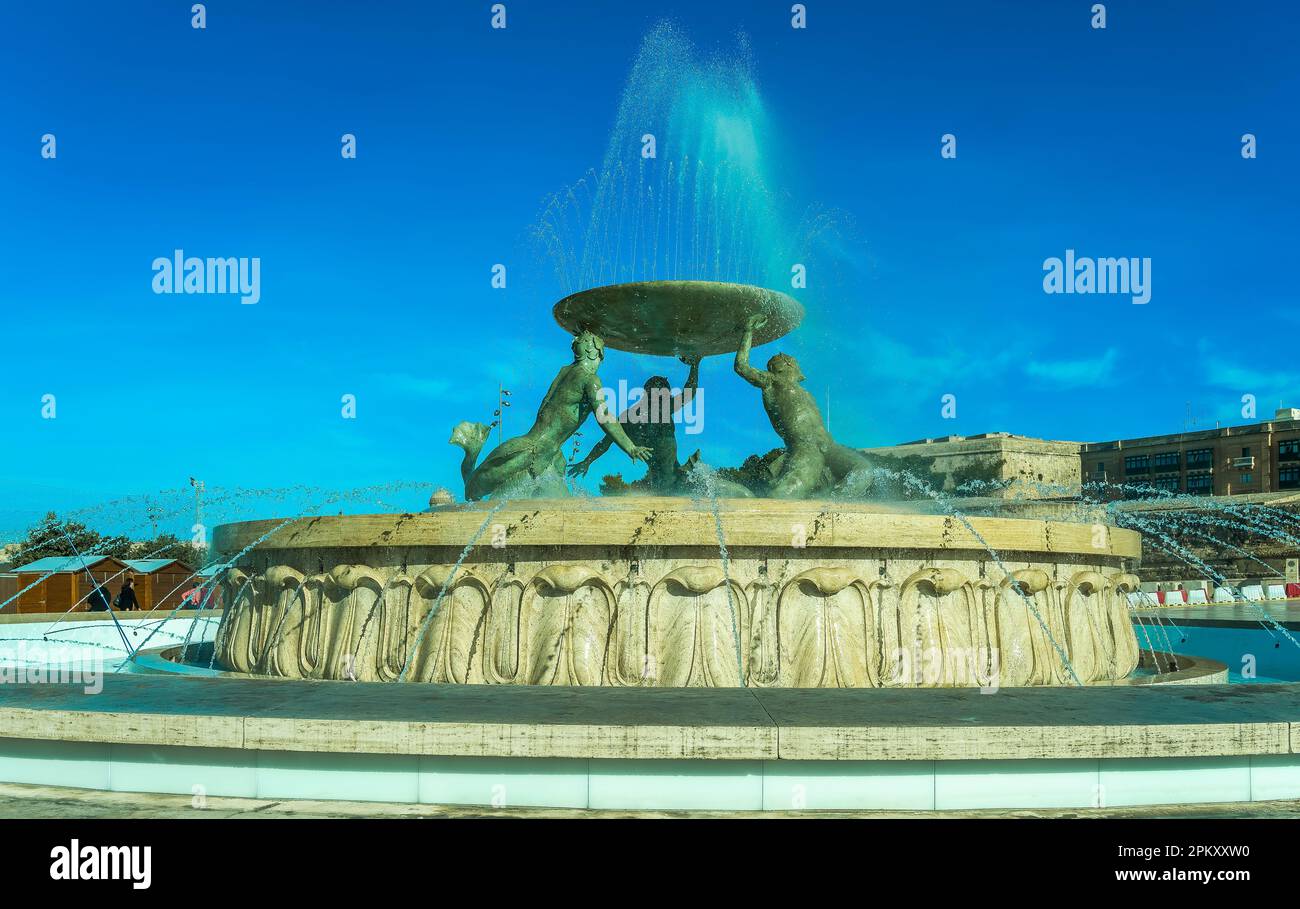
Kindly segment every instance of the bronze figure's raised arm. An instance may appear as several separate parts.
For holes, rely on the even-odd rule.
[[[653,491],[663,494],[672,494],[678,486],[680,469],[677,459],[677,444],[674,417],[681,408],[691,402],[698,388],[700,356],[681,359],[690,366],[685,385],[680,393],[673,395],[668,379],[662,376],[653,376],[644,383],[642,397],[618,417],[618,423],[636,445],[649,447],[654,453],[647,458],[648,471],[645,484]],[[614,442],[613,437],[605,436],[583,460],[571,466],[567,472],[572,476],[584,476],[593,463],[606,453]]]
[[[750,318],[735,359],[735,370],[743,379],[761,390],[763,405],[774,430],[785,444],[785,451],[770,494],[779,498],[805,498],[828,487],[840,484],[852,474],[859,489],[865,487],[870,463],[865,455],[849,447],[836,443],[825,426],[823,418],[812,396],[801,384],[805,378],[796,359],[780,352],[769,360],[765,371],[750,366],[749,358],[754,332],[762,327],[766,320],[761,314]]]
[[[509,439],[494,449],[475,467],[477,456],[488,435],[488,428],[481,423],[463,422],[454,427],[450,442],[466,450],[461,468],[466,498],[472,501],[498,494],[524,497],[562,490],[565,463],[561,447],[592,413],[607,436],[635,461],[648,459],[652,453],[649,448],[633,443],[606,406],[601,394],[601,383],[596,371],[604,356],[604,341],[590,332],[583,331],[575,338],[572,345],[574,361],[560,370],[541,403],[534,424],[524,435]]]

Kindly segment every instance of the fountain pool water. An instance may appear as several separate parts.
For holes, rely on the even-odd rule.
[[[0,676],[9,675],[9,682],[34,681],[80,683],[83,678],[92,684],[106,674],[171,671],[171,666],[155,661],[139,662],[131,658],[135,650],[151,640],[153,648],[183,645],[188,635],[194,644],[210,642],[218,626],[211,617],[186,615],[169,618],[151,615],[80,613],[71,618],[48,616],[15,616],[20,620],[0,623]]]

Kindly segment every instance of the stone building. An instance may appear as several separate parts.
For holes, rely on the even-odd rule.
[[[1280,408],[1272,421],[1171,434],[1084,444],[1080,449],[1082,475],[1085,481],[1196,495],[1235,496],[1300,490],[1300,409]]]
[[[963,494],[984,496],[1050,498],[1076,496],[1080,482],[1080,443],[1044,440],[1000,432],[967,436],[954,435],[865,450],[866,454],[899,461],[910,472],[929,471],[935,486],[950,494],[965,486]]]

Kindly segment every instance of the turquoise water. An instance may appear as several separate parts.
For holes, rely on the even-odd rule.
[[[1176,652],[1205,657],[1224,663],[1229,668],[1229,682],[1242,684],[1258,684],[1300,681],[1300,650],[1277,631],[1254,625],[1226,627],[1177,624],[1166,619],[1164,623]]]
[[[149,649],[181,644],[191,632],[191,622],[197,622],[190,637],[191,643],[210,641],[215,634],[220,614],[211,617],[191,618],[119,618],[117,622],[110,620],[65,620],[11,623],[0,625],[0,668],[29,669],[38,666],[51,670],[79,671],[83,673],[132,673],[146,671],[127,657],[147,640]],[[19,672],[14,681],[42,680],[38,677],[29,679],[31,672]]]

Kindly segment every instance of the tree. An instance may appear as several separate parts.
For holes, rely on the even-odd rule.
[[[600,488],[601,494],[606,496],[625,495],[630,491],[632,485],[623,480],[621,473],[616,473],[603,476]]]
[[[723,467],[718,470],[718,475],[722,478],[743,485],[757,496],[767,496],[773,476],[772,466],[784,453],[784,448],[775,448],[761,456],[757,455],[749,455],[739,468]]]
[[[195,569],[200,568],[207,564],[208,556],[207,551],[186,540],[182,540],[170,533],[163,533],[153,539],[133,544],[134,557],[147,558],[176,559]]]
[[[25,539],[21,540],[13,557],[13,565],[19,565],[52,556],[72,556],[78,554],[116,554],[105,552],[100,548],[105,539],[97,532],[80,522],[58,518],[56,513],[51,511],[38,523],[29,530]],[[119,541],[129,544],[124,538],[114,538],[115,543]]]
[[[111,556],[119,559],[136,558],[178,559],[194,568],[202,567],[206,562],[205,551],[171,534],[162,534],[150,540],[135,541],[124,535],[105,536],[76,520],[60,519],[55,512],[49,512],[43,519],[29,530],[25,539],[14,545],[12,554],[7,554],[7,561],[16,566],[32,562],[45,557],[96,556]]]

